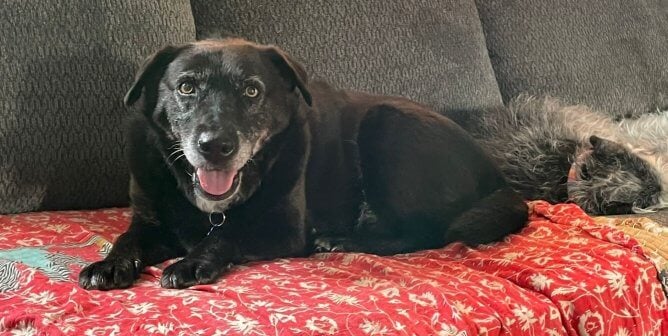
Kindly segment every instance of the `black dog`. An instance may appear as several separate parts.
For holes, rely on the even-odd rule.
[[[130,106],[143,97],[143,114],[131,123],[129,147],[133,217],[128,231],[120,236],[107,258],[83,269],[78,283],[86,289],[107,289],[131,287],[143,267],[177,257],[186,257],[165,269],[160,284],[169,289],[214,282],[231,264],[281,257],[305,256],[317,250],[356,251],[386,255],[440,247],[455,240],[474,245],[494,241],[522,228],[527,218],[527,208],[521,197],[510,189],[496,166],[461,128],[443,116],[408,100],[333,89],[322,83],[307,84],[307,77],[300,65],[275,47],[258,45],[239,39],[207,40],[160,50],[145,63],[124,102]]]

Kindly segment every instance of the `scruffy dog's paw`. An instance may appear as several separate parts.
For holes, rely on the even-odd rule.
[[[345,252],[346,250],[345,245],[348,240],[346,238],[332,237],[321,237],[314,240],[314,250],[316,253],[331,252]]]
[[[135,280],[139,278],[139,261],[118,258],[120,259],[106,259],[89,265],[82,269],[79,275],[79,286],[85,289],[91,289],[106,290],[127,288],[131,286]]]
[[[215,282],[218,277],[226,270],[229,268],[225,267],[218,267],[212,263],[204,260],[185,258],[171,265],[164,270],[161,280],[161,286],[164,288],[169,288],[180,289],[199,284],[209,284]]]

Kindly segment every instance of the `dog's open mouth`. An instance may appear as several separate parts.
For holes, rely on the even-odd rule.
[[[234,194],[238,189],[242,173],[239,171],[211,170],[207,170],[202,168],[198,168],[193,176],[195,188],[204,196],[212,200],[223,200]]]

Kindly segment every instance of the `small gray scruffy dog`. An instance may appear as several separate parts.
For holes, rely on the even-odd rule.
[[[512,186],[529,199],[542,199],[552,202],[572,201],[591,214],[614,214],[648,212],[668,207],[668,111],[643,115],[637,118],[615,121],[609,116],[580,105],[566,105],[553,98],[540,98],[520,96],[505,109],[485,112],[474,116],[462,124],[483,146],[500,165]]]

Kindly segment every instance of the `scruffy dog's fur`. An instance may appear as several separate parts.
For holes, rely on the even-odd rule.
[[[504,109],[483,112],[463,124],[497,161],[513,187],[529,199],[543,199],[553,202],[573,201],[591,214],[615,214],[650,211],[668,206],[668,111],[643,115],[637,118],[615,121],[606,115],[581,105],[567,105],[554,98],[547,97],[539,98],[521,95]]]
[[[201,41],[162,49],[146,62],[126,98],[127,105],[142,101],[141,111],[130,126],[129,159],[132,177],[131,192],[133,215],[129,230],[119,237],[106,259],[83,268],[78,283],[89,290],[131,287],[143,268],[176,257],[185,257],[164,270],[160,285],[169,288],[182,288],[215,281],[232,264],[283,257],[304,256],[318,250],[357,251],[385,255],[439,247],[455,240],[474,245],[498,240],[524,226],[528,213],[522,197],[508,185],[497,166],[464,130],[447,118],[409,100],[335,89],[324,83],[309,83],[302,67],[278,48],[235,39]]]

